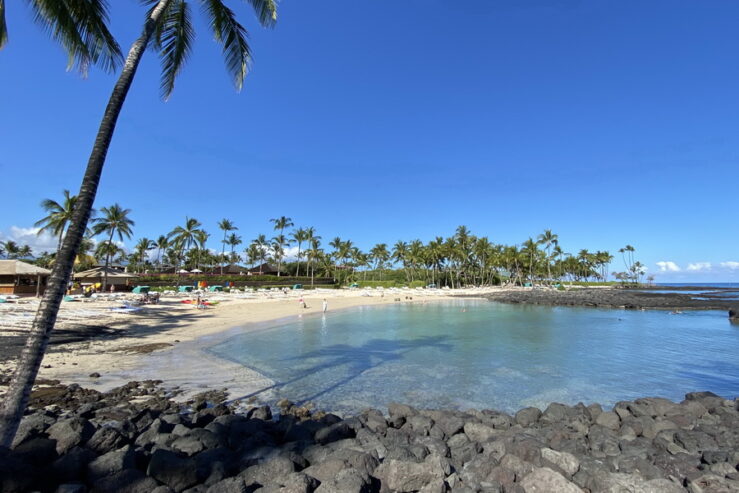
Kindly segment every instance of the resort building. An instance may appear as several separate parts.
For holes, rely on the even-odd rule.
[[[0,260],[0,294],[34,294],[40,297],[44,290],[51,271],[19,260]]]

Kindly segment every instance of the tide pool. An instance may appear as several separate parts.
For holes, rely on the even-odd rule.
[[[318,408],[341,413],[354,413],[368,407],[385,408],[389,402],[401,402],[424,408],[495,409],[512,412],[526,406],[544,407],[552,401],[569,404],[598,402],[609,407],[618,401],[653,395],[680,401],[687,391],[710,390],[729,399],[739,395],[739,326],[730,324],[724,312],[694,311],[674,316],[664,311],[637,311],[510,305],[478,300],[463,300],[428,303],[362,307],[299,319],[262,330],[244,332],[207,349],[210,353],[256,370],[276,383],[255,396],[273,401],[283,397],[299,403],[311,402]]]

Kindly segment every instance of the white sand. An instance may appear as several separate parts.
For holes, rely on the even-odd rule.
[[[478,296],[505,288],[474,288],[454,290],[397,289],[381,290],[327,290],[276,292],[253,294],[209,294],[207,299],[220,302],[217,306],[203,310],[181,303],[183,295],[163,296],[159,305],[144,305],[143,309],[134,313],[116,313],[109,310],[121,302],[105,301],[63,303],[57,327],[72,329],[84,324],[103,325],[122,330],[122,335],[65,345],[62,352],[54,348],[44,358],[39,378],[58,380],[66,384],[74,383],[104,391],[133,380],[156,379],[164,381],[166,387],[180,387],[182,398],[207,389],[228,388],[231,398],[243,398],[260,391],[259,400],[268,399],[271,381],[253,370],[208,354],[203,349],[236,334],[267,327],[276,320],[321,313],[323,298],[327,299],[329,312],[364,305],[377,305],[399,303],[424,303],[460,295]],[[0,333],[27,332],[38,302],[20,305],[0,304]],[[145,353],[132,349],[151,344],[158,345],[156,351]],[[301,308],[298,299],[303,296],[308,308]],[[5,363],[0,369],[12,368],[12,363]],[[99,373],[101,378],[90,378],[93,372]]]

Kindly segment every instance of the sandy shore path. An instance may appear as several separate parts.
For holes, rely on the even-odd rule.
[[[270,399],[269,389],[275,383],[244,366],[209,355],[204,349],[239,333],[266,328],[277,323],[299,317],[315,316],[321,313],[323,299],[328,300],[328,313],[353,307],[402,303],[424,303],[461,296],[482,296],[500,288],[487,289],[427,290],[362,291],[331,290],[279,293],[266,297],[247,298],[239,295],[220,294],[209,299],[220,301],[217,306],[203,310],[181,303],[182,297],[163,297],[159,305],[146,305],[139,312],[119,313],[111,311],[112,302],[101,301],[88,304],[72,303],[64,304],[60,316],[59,330],[72,333],[91,324],[105,329],[102,335],[53,346],[44,359],[39,378],[59,381],[65,384],[75,383],[102,391],[136,380],[155,379],[163,381],[166,388],[180,388],[182,398],[210,389],[227,388],[233,398],[249,398],[258,394],[259,400]],[[30,325],[28,316],[24,327],[3,326],[3,336],[13,332],[20,341]],[[0,369],[9,372],[16,362],[7,359]],[[298,301],[302,295],[309,308],[303,308]],[[29,304],[26,316],[33,312],[35,305]],[[8,314],[0,312],[0,321],[7,320]],[[86,318],[81,319],[82,309]]]

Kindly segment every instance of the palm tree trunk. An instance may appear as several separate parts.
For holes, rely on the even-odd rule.
[[[104,275],[102,290],[102,292],[105,292],[107,287],[107,281],[108,273],[107,273],[110,261],[110,254],[111,256],[110,250],[109,250],[106,256]],[[111,248],[114,231],[111,231],[111,233],[108,242],[108,247]]]
[[[0,408],[0,446],[10,447],[29,399],[30,393],[48,344],[50,333],[54,326],[62,299],[72,271],[75,257],[84,236],[95,198],[106,157],[118,118],[144,52],[159,20],[171,0],[160,0],[146,21],[141,35],[132,45],[119,78],[115,85],[102,119],[90,156],[69,227],[34,319],[30,333]]]

